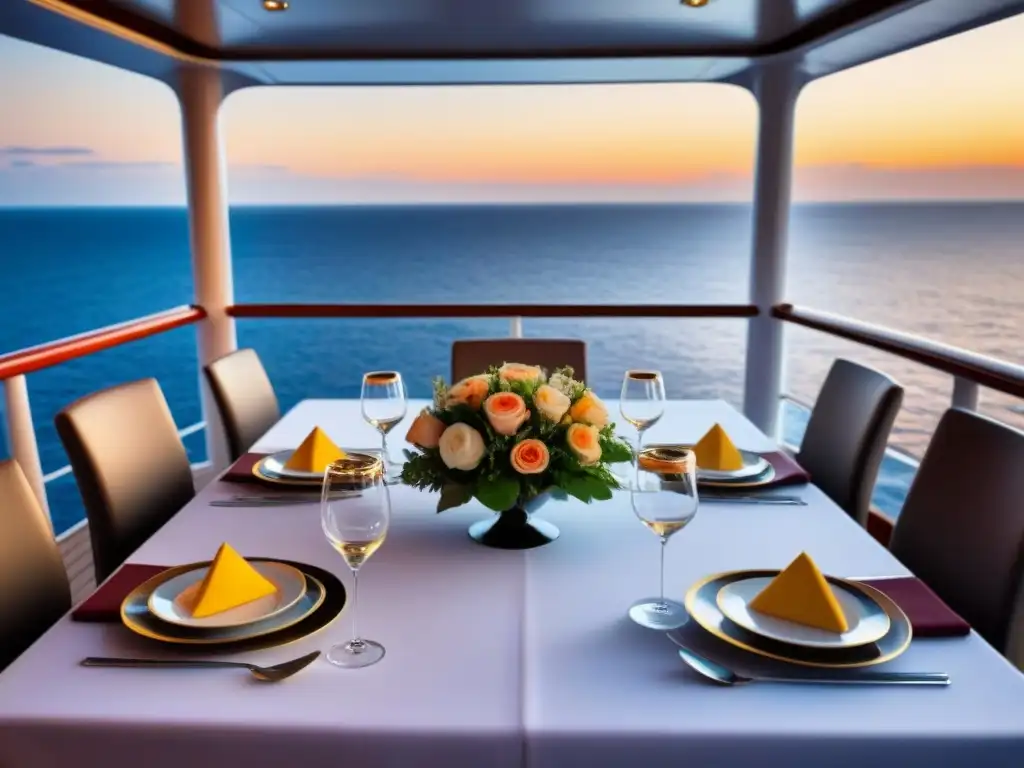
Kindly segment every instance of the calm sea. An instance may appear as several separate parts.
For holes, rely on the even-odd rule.
[[[241,208],[232,211],[235,294],[238,302],[381,302],[745,303],[749,279],[750,206],[743,205],[680,205],[676,206],[560,206]],[[797,205],[791,233],[788,295],[793,301],[904,329],[1019,363],[1024,361],[1024,204]],[[189,302],[191,291],[187,222],[183,209],[0,210],[0,352],[31,345]],[[450,345],[455,338],[507,335],[507,321],[333,320],[241,321],[239,341],[260,351],[285,408],[305,397],[357,396],[362,370],[385,367],[402,369],[413,396],[427,396],[432,375],[447,373]],[[601,395],[615,397],[626,366],[656,365],[664,371],[671,397],[722,397],[739,405],[745,352],[745,320],[525,320],[525,335],[581,336],[589,342],[590,380]],[[52,426],[54,412],[82,394],[144,375],[159,378],[180,428],[200,420],[193,328],[186,328],[31,375],[29,385],[45,471],[53,472],[67,463]],[[789,330],[788,391],[811,402],[833,357],[843,355],[875,365],[899,379],[909,390],[894,442],[912,454],[919,454],[952,392],[950,379],[912,364],[804,329]],[[60,530],[83,516],[71,476],[50,483],[54,522]],[[896,510],[909,472],[891,462],[877,494],[884,508]],[[986,393],[983,408],[1003,419],[1024,423],[1013,402]],[[195,461],[204,457],[201,433],[185,440]],[[799,418],[788,423],[789,434],[799,433]]]

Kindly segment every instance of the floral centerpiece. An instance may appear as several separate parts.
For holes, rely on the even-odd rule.
[[[442,378],[435,380],[433,406],[418,414],[405,439],[420,450],[407,452],[401,480],[414,487],[440,492],[437,512],[462,505],[474,498],[503,516],[505,523],[490,522],[478,532],[507,540],[512,528],[537,528],[537,521],[529,521],[527,511],[539,498],[572,496],[586,502],[609,499],[619,484],[608,464],[631,461],[632,448],[615,435],[605,404],[582,382],[574,379],[572,368],[559,368],[548,378],[541,368],[511,362],[447,386]]]

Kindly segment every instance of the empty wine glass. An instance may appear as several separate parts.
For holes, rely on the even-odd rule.
[[[377,371],[364,374],[361,395],[361,406],[364,419],[381,433],[383,469],[386,480],[395,480],[400,473],[401,467],[394,468],[389,456],[387,442],[387,434],[405,417],[407,408],[405,387],[400,374],[394,371]]]
[[[643,446],[643,433],[657,422],[664,413],[665,389],[660,371],[640,370],[627,370],[624,376],[620,400],[620,411],[623,417],[637,429],[637,444],[634,456],[638,455]]]
[[[388,488],[383,478],[382,463],[376,460],[359,465],[347,458],[330,464],[325,471],[321,500],[321,523],[328,541],[338,550],[353,573],[352,608],[352,640],[333,646],[327,653],[327,660],[340,667],[357,668],[371,665],[383,658],[386,649],[379,643],[359,637],[357,621],[359,570],[384,542],[389,527],[391,507]]]
[[[678,461],[678,474],[664,475],[639,469],[631,486],[631,501],[634,512],[644,525],[658,536],[661,542],[660,579],[660,593],[657,599],[650,598],[639,601],[630,608],[629,615],[635,622],[648,628],[667,631],[681,626],[687,622],[686,610],[682,604],[665,598],[665,551],[669,538],[682,529],[694,519],[699,504],[696,481],[696,462],[693,453],[686,450],[686,457]]]

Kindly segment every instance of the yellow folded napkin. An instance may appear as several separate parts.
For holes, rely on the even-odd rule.
[[[849,627],[843,611],[830,586],[812,559],[805,553],[801,553],[790,565],[776,576],[750,603],[750,608],[764,614],[812,627],[838,633],[846,632]]]
[[[339,459],[345,458],[346,454],[336,446],[322,429],[316,426],[295,451],[285,464],[285,469],[304,472],[320,473],[324,472],[329,464]]]
[[[743,468],[743,458],[722,427],[717,422],[701,439],[693,448],[699,468],[717,471],[734,471]]]
[[[223,543],[218,550],[214,560],[198,589],[191,611],[192,618],[204,618],[245,604],[277,592],[277,586],[267,579],[254,568],[227,543]]]

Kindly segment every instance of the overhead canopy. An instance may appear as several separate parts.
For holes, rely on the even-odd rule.
[[[259,84],[540,83],[705,81],[745,82],[760,63],[781,58],[791,60],[813,78],[1023,12],[1024,0],[709,0],[699,8],[677,0],[287,0],[285,10],[267,10],[265,0],[4,0],[0,5],[0,32],[169,81],[180,62],[219,67],[231,74],[234,87]]]

